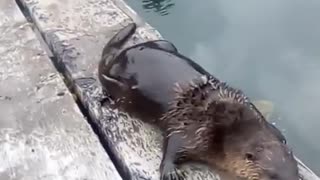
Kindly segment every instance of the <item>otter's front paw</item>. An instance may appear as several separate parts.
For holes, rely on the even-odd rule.
[[[166,164],[162,166],[161,171],[161,175],[160,180],[183,180],[187,177],[186,176],[185,172],[177,168],[174,164],[170,163],[166,163]]]

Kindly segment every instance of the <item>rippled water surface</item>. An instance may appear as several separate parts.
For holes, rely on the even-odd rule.
[[[264,0],[260,1],[252,0],[235,1],[231,0],[204,0],[200,1],[190,0],[126,0],[134,10],[153,26],[157,28],[165,39],[172,41],[182,53],[190,57],[216,76],[234,86],[242,89],[253,99],[265,99],[273,102],[275,110],[272,119],[285,134],[296,155],[320,176],[320,0]]]

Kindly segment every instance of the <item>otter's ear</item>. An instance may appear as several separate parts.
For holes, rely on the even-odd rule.
[[[270,121],[270,117],[272,114],[274,110],[274,106],[272,102],[271,101],[263,100],[255,100],[257,101],[253,101],[253,103],[261,113],[266,119],[266,120]]]
[[[255,154],[252,152],[246,152],[245,155],[245,159],[249,161],[254,161],[256,158]]]

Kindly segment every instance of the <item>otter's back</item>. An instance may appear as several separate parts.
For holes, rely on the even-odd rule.
[[[172,100],[174,83],[179,82],[187,82],[196,77],[208,73],[201,67],[188,58],[176,53],[160,49],[149,47],[147,43],[137,45],[125,50],[114,60],[110,66],[110,68],[108,76],[117,79],[131,87],[136,94],[139,94],[139,101],[134,102],[132,103],[137,103],[141,102],[141,98],[159,104],[164,112],[167,108],[168,102]]]

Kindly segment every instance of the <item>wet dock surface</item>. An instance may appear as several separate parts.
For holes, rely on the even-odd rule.
[[[50,179],[59,180],[86,179],[90,180],[109,179],[115,180],[120,179],[159,179],[159,166],[161,158],[161,147],[162,137],[157,129],[136,119],[130,117],[123,112],[113,110],[107,107],[102,107],[99,101],[102,97],[100,85],[97,80],[97,65],[101,55],[103,47],[108,41],[120,28],[133,21],[137,22],[139,27],[136,33],[126,46],[149,40],[162,38],[159,33],[141,19],[121,0],[17,0],[18,4],[12,0],[1,0],[0,5],[0,14],[2,18],[0,22],[0,101],[0,180],[13,179]],[[188,179],[218,179],[218,175],[204,166],[196,165],[184,166],[192,176]],[[304,180],[320,179],[309,170],[303,166],[299,166]],[[43,39],[50,52],[45,52],[43,45],[39,42]],[[41,32],[38,37],[32,29]],[[49,58],[48,53],[52,53],[53,58]]]
[[[15,2],[11,0],[5,0],[0,2],[0,14],[1,18],[0,23],[0,88],[0,112],[1,116],[0,121],[0,180],[23,179],[29,180],[70,179],[121,179],[112,162],[84,117],[80,111],[71,94],[63,82],[63,78],[57,71],[32,30],[33,24],[28,23]]]

